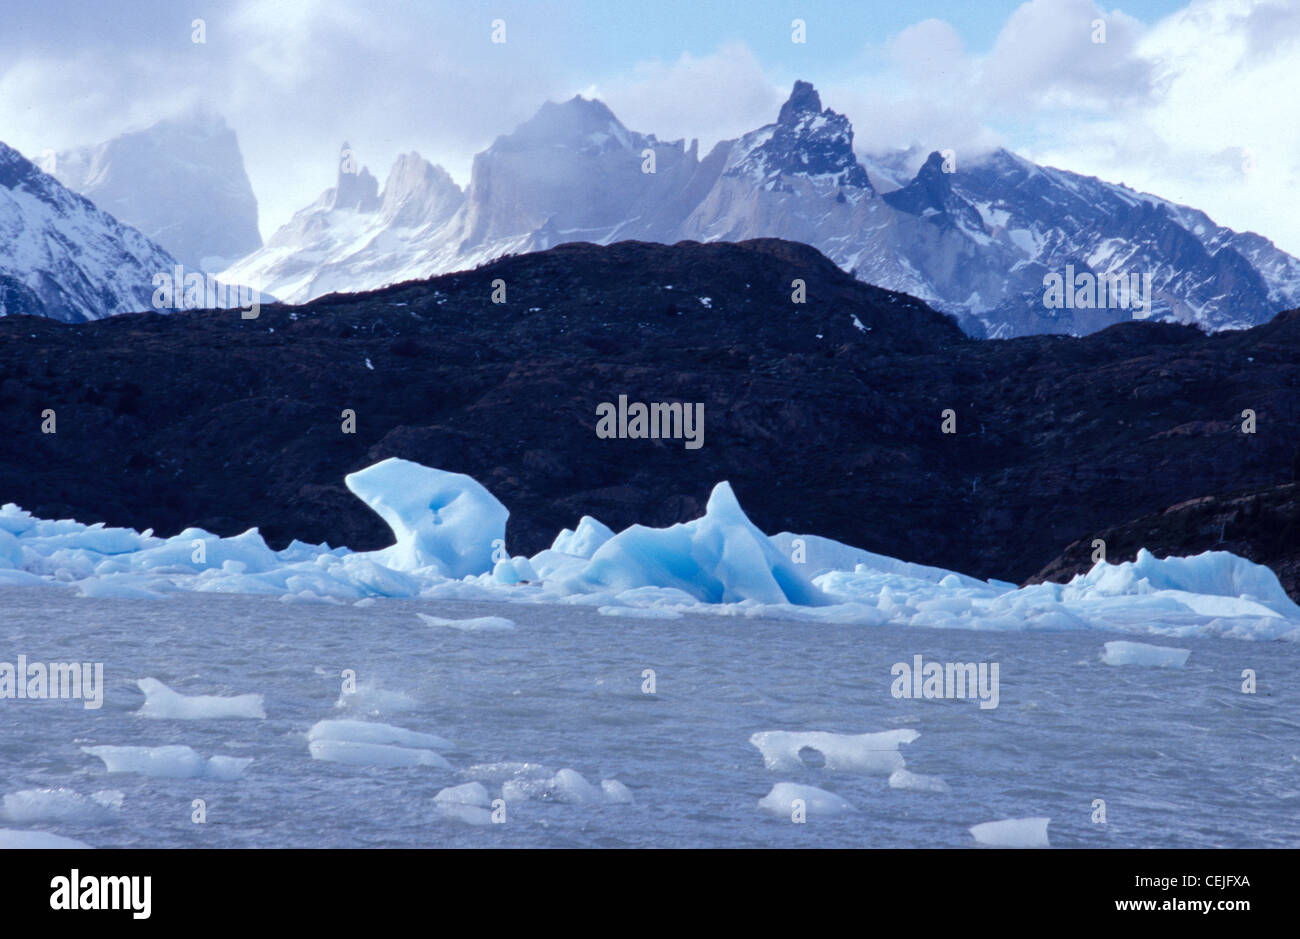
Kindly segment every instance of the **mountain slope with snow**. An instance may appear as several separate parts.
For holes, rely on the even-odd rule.
[[[0,142],[0,315],[30,314],[67,322],[80,322],[124,312],[152,309],[153,276],[173,271],[179,261],[136,229],[124,224],[46,174],[13,149]]]

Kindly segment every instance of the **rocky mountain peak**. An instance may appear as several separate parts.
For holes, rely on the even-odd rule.
[[[796,123],[804,113],[819,114],[823,111],[819,94],[811,83],[798,79],[794,84],[791,94],[780,110],[778,118],[778,124],[788,125]]]

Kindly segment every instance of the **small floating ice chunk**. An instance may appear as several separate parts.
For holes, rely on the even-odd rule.
[[[795,800],[802,800],[804,811],[807,817],[840,815],[856,811],[855,807],[838,795],[817,787],[786,782],[782,782],[774,785],[768,795],[758,801],[759,808],[772,815],[789,820],[796,810]]]
[[[104,790],[92,793],[88,798],[69,788],[23,790],[5,795],[3,803],[3,817],[10,821],[25,824],[48,822],[58,822],[97,825],[119,821],[124,794],[116,790]]]
[[[266,719],[262,694],[249,694],[234,696],[182,695],[156,679],[149,677],[137,680],[136,684],[146,696],[145,703],[137,713],[140,717],[189,720],[233,718],[248,719]]]
[[[434,798],[441,817],[476,826],[486,826],[492,824],[491,799],[485,786],[477,781],[442,789]]]
[[[493,821],[491,810],[479,806],[448,802],[439,802],[437,806],[438,812],[443,818],[481,827],[491,825]]]
[[[92,846],[84,842],[51,833],[38,831],[24,831],[0,828],[0,849],[91,849]]]
[[[604,793],[606,801],[615,804],[629,804],[633,802],[634,798],[630,790],[621,782],[616,779],[606,779],[601,781],[601,788]]]
[[[1190,655],[1190,650],[1128,641],[1105,642],[1101,660],[1104,664],[1116,666],[1123,665],[1134,665],[1181,669]]]
[[[802,750],[809,749],[821,755],[822,764],[827,770],[888,775],[904,768],[905,762],[898,750],[900,744],[913,742],[920,733],[911,729],[898,729],[881,732],[852,735],[817,731],[807,732],[773,731],[754,733],[749,742],[761,751],[768,770],[788,772],[808,765],[800,754]]]
[[[452,619],[437,617],[422,613],[416,614],[429,626],[452,628],[467,632],[504,631],[516,629],[516,625],[513,621],[503,617],[490,616],[462,619]]]
[[[569,768],[558,770],[551,781],[548,791],[549,796],[557,801],[567,803],[595,803],[604,801],[604,792],[592,784],[578,772]]]
[[[970,828],[971,833],[977,842],[996,847],[1023,848],[1050,847],[1047,830],[1050,819],[1046,817],[1028,817],[1002,820],[978,824]]]
[[[334,740],[436,749],[450,749],[455,745],[452,741],[437,735],[412,731],[384,723],[345,719],[326,719],[318,722],[309,730],[307,736],[309,740]]]
[[[441,789],[434,798],[436,802],[485,807],[490,806],[491,800],[487,789],[482,783],[476,781]]]
[[[511,777],[505,780],[502,787],[502,798],[508,803],[539,799],[571,804],[626,804],[634,801],[631,792],[620,781],[612,779],[602,780],[600,786],[596,786],[574,769],[564,768],[553,774],[539,764],[519,763],[490,765],[482,768],[496,770],[495,775],[503,775],[508,772]]]
[[[132,746],[104,746],[82,747],[83,751],[102,760],[108,773],[136,773],[147,776],[163,778],[204,778],[229,781],[238,778],[254,759],[219,756],[213,756],[206,761],[188,745],[169,745],[158,747]]]
[[[356,765],[387,767],[429,766],[446,769],[451,767],[444,757],[432,750],[344,740],[321,739],[309,742],[309,752],[313,759],[322,761]]]
[[[888,781],[890,788],[918,791],[935,792],[941,793],[950,791],[948,784],[939,776],[926,775],[913,773],[905,769],[900,769],[891,774]]]

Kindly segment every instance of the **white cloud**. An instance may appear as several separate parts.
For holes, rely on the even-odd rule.
[[[1028,155],[1042,161],[1112,179],[1200,208],[1222,225],[1261,232],[1290,253],[1300,254],[1300,223],[1291,197],[1300,183],[1300,98],[1295,92],[1300,55],[1300,18],[1288,0],[1275,3],[1243,0],[1201,0],[1155,25],[1140,41],[1136,50],[1158,77],[1158,87],[1142,101],[1116,111],[1109,118],[1066,126],[1057,140],[1032,149]]]
[[[673,63],[654,61],[639,63],[627,73],[588,86],[583,95],[602,99],[628,128],[645,133],[653,133],[662,140],[700,138],[701,156],[717,141],[736,137],[774,120],[790,88],[781,89],[771,82],[754,54],[745,44],[730,41],[711,54],[697,57],[685,52]]]
[[[1117,181],[1204,209],[1221,224],[1258,231],[1300,255],[1300,222],[1288,197],[1300,181],[1300,98],[1294,91],[1300,59],[1300,3],[1295,0],[1193,0],[1183,11],[1149,26],[1090,0],[1028,0],[1011,14],[988,51],[971,51],[950,23],[924,19],[863,51],[857,63],[811,63],[811,73],[788,74],[740,41],[723,42],[711,52],[640,62],[619,73],[585,64],[590,23],[566,3],[500,0],[504,15],[477,3],[458,16],[435,15],[431,5],[384,0],[251,0],[194,6],[207,19],[207,44],[190,43],[190,11],[181,16],[167,0],[138,0],[121,17],[92,25],[62,22],[43,6],[17,12],[0,38],[0,123],[4,140],[28,154],[101,140],[204,100],[238,131],[267,234],[333,182],[338,145],[346,138],[381,182],[396,155],[415,149],[466,183],[473,154],[535,112],[542,102],[582,93],[603,98],[628,127],[667,139],[699,137],[703,149],[772,121],[794,78],[815,80],[825,104],[849,115],[863,153],[895,148],[955,149],[962,158],[1001,144],[1043,162]],[[489,23],[497,14],[506,16],[510,33],[505,46],[489,43]],[[1106,43],[1093,43],[1093,21],[1106,21]]]

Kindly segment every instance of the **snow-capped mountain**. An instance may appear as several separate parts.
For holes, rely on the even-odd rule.
[[[129,132],[95,146],[56,153],[53,172],[62,183],[154,240],[192,269],[216,269],[261,248],[256,201],[247,176],[236,135],[218,114],[199,108],[138,131]]]
[[[1037,165],[1004,150],[957,161],[934,152],[912,173],[918,154],[902,152],[863,159],[854,152],[851,122],[823,104],[812,85],[799,81],[773,123],[715,147],[701,160],[696,142],[666,142],[625,128],[603,103],[579,97],[543,106],[535,116],[476,156],[468,189],[462,194],[445,173],[410,154],[400,159],[379,197],[375,181],[363,170],[302,211],[264,246],[225,272],[226,279],[257,282],[282,299],[299,302],[333,291],[359,290],[473,266],[506,254],[543,249],[565,241],[706,241],[777,237],[811,244],[864,281],[914,295],[956,316],[972,334],[1087,333],[1133,317],[1181,320],[1213,329],[1245,327],[1300,304],[1300,262],[1258,235],[1223,229],[1199,211],[1101,180]],[[1074,288],[1085,281],[1119,284],[1125,291],[1100,294]],[[413,208],[395,215],[386,208],[402,198]],[[1053,278],[1071,283],[1054,297],[1047,286]],[[430,195],[409,201],[411,187]]]
[[[0,315],[33,314],[67,322],[89,321],[117,313],[153,309],[154,275],[173,272],[179,261],[139,231],[123,223],[46,174],[13,149],[0,142]]]
[[[395,163],[380,193],[378,182],[365,166],[357,168],[351,148],[346,142],[342,145],[336,184],[274,233],[263,248],[227,269],[220,277],[234,283],[277,284],[278,291],[266,291],[288,302],[301,301],[333,292],[354,291],[426,275],[431,266],[423,254],[464,203],[464,194],[443,168],[431,165],[414,152],[402,155]]]

